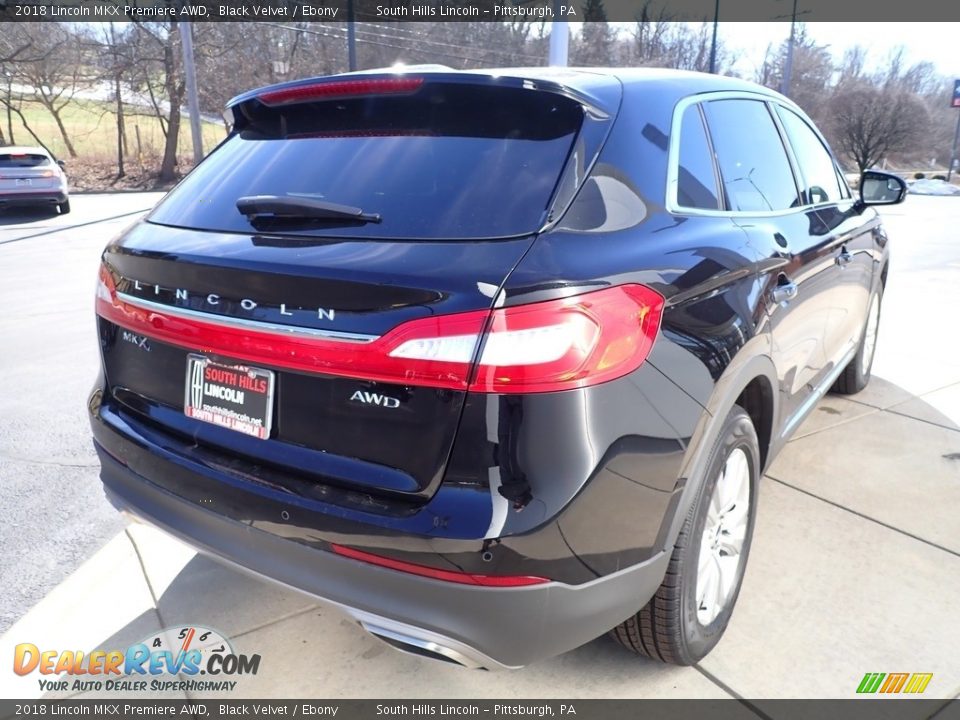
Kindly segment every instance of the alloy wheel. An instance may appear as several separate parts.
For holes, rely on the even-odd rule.
[[[750,465],[745,449],[737,447],[730,453],[715,484],[709,505],[699,553],[696,593],[697,617],[700,624],[705,626],[714,621],[728,603],[736,585],[749,519],[750,485]]]

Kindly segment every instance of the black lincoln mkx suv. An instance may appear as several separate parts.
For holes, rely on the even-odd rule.
[[[821,135],[798,107],[773,91],[729,78],[664,70],[533,69],[455,72],[413,68],[297,81],[256,90],[231,100],[229,137],[148,215],[104,250],[96,300],[102,370],[88,405],[106,493],[116,506],[232,564],[326,600],[397,648],[477,668],[517,667],[573,648],[607,631],[636,652],[671,663],[693,664],[717,643],[732,613],[748,558],[762,472],[824,392],[857,393],[869,380],[888,261],[887,238],[871,205],[901,202],[906,186],[895,176],[867,171],[854,197]]]

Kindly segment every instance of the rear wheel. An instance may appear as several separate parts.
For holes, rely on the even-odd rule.
[[[58,203],[57,207],[60,215],[64,215],[70,213],[71,208],[70,207],[70,203],[68,199],[62,203]]]
[[[740,588],[751,542],[755,517],[755,500],[760,468],[759,443],[750,417],[738,406],[734,406],[724,423],[707,464],[707,473],[678,537],[663,583],[647,605],[611,632],[618,641],[635,652],[668,663],[690,665],[702,659],[719,641],[730,619]]]
[[[865,389],[870,380],[878,333],[882,294],[882,285],[872,296],[868,310],[867,316],[857,353],[834,383],[831,392],[848,395],[857,393]]]

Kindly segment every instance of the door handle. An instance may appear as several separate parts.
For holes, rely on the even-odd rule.
[[[790,281],[781,282],[773,289],[772,294],[773,301],[778,304],[785,303],[795,298],[798,293],[798,288],[796,284]]]
[[[836,258],[836,264],[841,267],[848,265],[853,259],[853,255],[849,253],[844,245],[839,253]]]

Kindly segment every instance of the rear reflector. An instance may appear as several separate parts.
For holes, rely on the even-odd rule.
[[[423,77],[397,77],[395,78],[363,79],[314,83],[265,91],[256,97],[267,106],[275,106],[356,96],[413,93],[423,85]]]
[[[438,580],[476,586],[493,587],[521,587],[549,583],[550,579],[536,576],[500,576],[476,574],[445,570],[397,560],[336,544],[331,544],[332,551],[339,555],[389,569]]]
[[[370,342],[345,342],[297,332],[232,325],[211,314],[209,321],[171,307],[168,312],[154,304],[138,304],[136,299],[118,294],[109,270],[102,265],[97,290],[97,312],[103,318],[130,331],[194,351],[215,353],[260,365],[388,383],[490,393],[539,393],[581,388],[613,380],[632,372],[645,361],[658,334],[664,299],[656,292],[642,285],[622,285],[557,300],[497,309],[428,317],[406,322]]]

